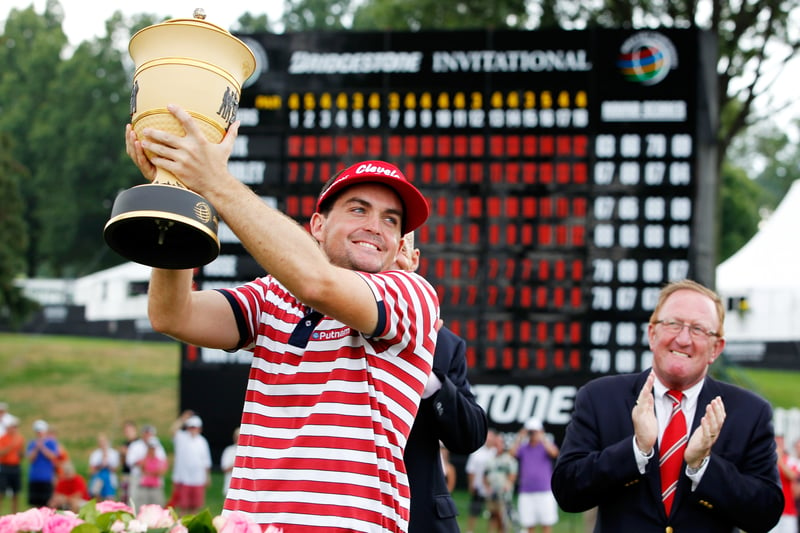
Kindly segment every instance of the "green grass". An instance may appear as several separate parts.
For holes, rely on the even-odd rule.
[[[733,371],[733,373],[743,378],[739,384],[760,394],[766,398],[774,408],[779,407],[786,409],[800,407],[800,391],[798,387],[798,372],[784,370],[762,369],[744,369],[740,368]]]
[[[21,429],[26,439],[31,437],[31,423],[38,418],[44,418],[56,428],[59,440],[64,444],[79,472],[86,474],[89,455],[95,446],[97,433],[107,432],[115,443],[120,443],[122,423],[127,419],[155,425],[167,449],[171,451],[171,442],[163,437],[178,413],[180,353],[178,343],[162,342],[128,341],[62,336],[0,334],[0,401],[9,402],[11,412],[21,419]],[[743,369],[726,367],[726,377],[761,394],[776,407],[790,408],[800,406],[800,393],[797,388],[798,372],[778,370]],[[222,507],[222,474],[216,471],[212,477],[212,485],[207,492],[207,505],[211,514],[218,514]],[[555,533],[578,533],[584,531],[581,515],[561,513],[559,523],[554,529]],[[467,532],[468,498],[466,491],[458,490],[454,494],[462,531]],[[486,533],[486,520],[478,520],[473,533]],[[0,515],[9,512],[8,501],[0,509]],[[20,500],[23,510],[27,498],[24,493]]]

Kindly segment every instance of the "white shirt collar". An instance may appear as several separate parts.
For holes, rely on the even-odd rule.
[[[702,389],[705,379],[704,378],[691,387],[682,391],[683,397],[681,406],[688,423],[687,426],[691,426],[691,419],[692,421],[696,410],[699,394]],[[665,394],[669,389],[656,378],[653,389],[656,403],[656,406],[667,406],[667,413],[672,404],[670,400],[665,398]]]

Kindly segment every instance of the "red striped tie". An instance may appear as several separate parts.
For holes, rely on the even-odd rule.
[[[669,390],[666,394],[673,402],[672,410],[669,421],[661,439],[660,448],[660,465],[662,499],[667,515],[670,514],[678,479],[683,461],[684,450],[688,441],[686,423],[681,407],[682,392]]]

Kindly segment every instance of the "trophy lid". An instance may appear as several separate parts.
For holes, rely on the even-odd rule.
[[[137,66],[155,58],[167,56],[174,57],[199,58],[217,65],[234,74],[241,84],[255,71],[256,59],[251,49],[242,41],[220,26],[205,20],[206,14],[202,8],[195,8],[192,18],[178,18],[169,20],[143,28],[134,34],[129,41],[129,53]]]

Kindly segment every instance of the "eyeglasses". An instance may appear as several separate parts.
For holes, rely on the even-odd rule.
[[[670,319],[669,319],[655,321],[654,324],[660,324],[666,332],[676,335],[680,334],[684,327],[688,328],[691,337],[696,338],[702,338],[719,337],[719,334],[715,331],[706,329],[701,326],[694,324],[690,324]]]

